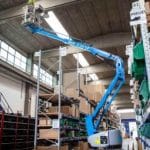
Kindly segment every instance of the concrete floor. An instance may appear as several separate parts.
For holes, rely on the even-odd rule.
[[[138,150],[138,146],[136,140],[134,139],[124,139],[123,142],[122,149],[108,149],[111,150]],[[104,149],[100,149],[98,150],[102,150]]]
[[[138,150],[138,148],[137,141],[134,139],[130,139],[132,138],[128,139],[124,139],[123,142],[122,150]]]

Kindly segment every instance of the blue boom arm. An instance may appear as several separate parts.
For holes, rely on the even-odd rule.
[[[117,56],[101,50],[93,47],[90,45],[84,42],[68,37],[60,37],[54,33],[36,25],[31,23],[26,23],[25,26],[30,32],[38,34],[64,43],[65,44],[73,46],[84,50],[96,56],[105,58],[111,60],[115,62],[116,69],[116,73],[115,76],[108,87],[102,98],[97,105],[93,113],[89,115],[86,116],[86,128],[88,135],[89,136],[94,134],[99,131],[99,126],[105,113],[107,112],[110,106],[116,95],[119,91],[121,87],[125,81],[125,76],[123,62],[121,58]]]

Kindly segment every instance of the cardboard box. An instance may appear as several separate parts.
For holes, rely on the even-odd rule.
[[[143,148],[142,144],[138,139],[137,143],[138,147],[138,150],[143,150]]]
[[[87,96],[89,99],[94,100],[97,102],[101,99],[102,95],[104,94],[105,88],[102,84],[97,84],[99,85],[83,85],[81,88],[81,89],[84,93],[86,97]],[[76,89],[74,88],[69,88],[71,89],[66,89],[64,93],[65,95],[69,97],[73,97],[78,99],[81,97],[78,97],[78,93]]]
[[[146,2],[145,3],[145,7],[147,18],[147,23],[149,27],[150,25],[150,2],[148,1]]]
[[[91,109],[90,104],[88,104],[84,98],[80,98],[80,104],[79,108],[80,112],[87,113],[85,114],[90,114],[91,113]]]
[[[44,139],[58,139],[58,130],[56,129],[40,129],[39,132],[39,138]]]
[[[45,118],[47,117],[43,118],[39,118],[39,126],[50,126],[52,123],[50,118]]]
[[[73,150],[80,150],[80,147],[73,147]]]
[[[58,147],[56,146],[39,146],[38,145],[37,150],[58,150]],[[69,150],[69,149],[68,145],[63,145],[65,146],[61,146],[60,149],[61,150]]]
[[[67,115],[73,115],[73,112],[71,107],[69,106],[61,106],[61,113],[63,113]],[[58,113],[58,106],[52,106],[48,108],[48,113]]]
[[[150,2],[148,0],[146,3],[145,1],[145,6],[146,14],[150,14]]]
[[[69,88],[71,89],[66,89],[64,93],[66,96],[76,98],[78,99],[79,98],[78,95],[77,90],[74,88]]]
[[[95,100],[93,101],[98,102],[101,98],[103,94],[105,89],[103,85],[99,84],[100,85],[84,85],[86,86],[82,87],[82,91],[83,90],[85,95],[91,100]]]
[[[89,150],[90,149],[88,143],[86,142],[80,142],[79,144],[80,150]]]

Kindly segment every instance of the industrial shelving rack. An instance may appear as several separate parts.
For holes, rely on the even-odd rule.
[[[81,113],[80,115],[74,116],[70,114],[60,113],[61,118],[60,119],[60,141],[61,145],[67,144],[70,146],[72,145],[67,143],[70,142],[74,143],[80,141],[86,141],[87,139],[87,137],[85,127],[85,115]],[[48,105],[50,109],[52,107],[58,106],[58,95],[56,94],[43,94],[39,96],[40,102],[43,101],[47,104],[45,105],[42,103],[45,107],[44,109],[43,107],[41,112],[39,112],[39,121],[40,119],[40,118],[51,119],[58,119],[58,112],[47,112],[48,107],[47,109],[46,105]],[[71,105],[74,105],[78,115],[79,111],[79,100],[62,95],[61,96],[61,105],[62,107],[67,105],[71,107]],[[59,139],[51,137],[53,138],[38,138],[38,145],[40,146],[45,145],[49,146],[54,144],[55,142],[57,145]],[[41,130],[48,129],[52,129],[52,125],[48,124],[50,125],[40,125],[38,126],[38,130],[43,129]],[[65,132],[66,133],[62,135],[61,132]],[[51,134],[51,132],[48,133]],[[46,145],[45,143],[46,141]],[[57,128],[58,130],[58,127]]]
[[[32,150],[34,146],[34,131],[35,119],[34,119],[30,117],[26,117],[22,116],[19,114],[9,114],[2,112],[0,112],[0,149],[3,150],[21,150],[19,149],[28,150]]]
[[[57,114],[47,113],[44,110],[44,103],[41,103],[41,102],[39,98],[40,83],[39,85],[40,79],[40,71],[42,54],[46,52],[46,53],[49,51],[42,51],[40,50],[34,54],[36,55],[34,56],[38,57],[38,66],[37,85],[37,92],[36,96],[35,113],[35,131],[34,146],[35,150],[37,148],[37,144],[41,143],[45,146],[50,144],[51,143],[57,147],[59,149],[63,146],[62,144],[66,143],[70,141],[71,141],[71,145],[70,143],[69,146],[73,146],[75,141],[76,142],[81,143],[78,141],[85,141],[87,140],[87,136],[82,136],[85,135],[86,135],[85,127],[85,123],[80,121],[79,117],[75,118],[71,116],[61,113],[61,103],[63,103],[62,94],[63,93],[62,88],[62,57],[66,55],[65,52],[65,48],[61,48],[61,46],[59,50],[60,54],[59,57],[59,61],[49,68],[54,67],[58,62],[59,64],[59,70],[57,71],[58,77],[58,89],[57,93],[58,95],[57,100],[58,112]],[[38,138],[38,132],[40,128],[44,128],[44,129],[48,128],[48,129],[52,127],[51,125],[45,126],[46,127],[38,126],[38,122],[40,117],[53,118],[57,118],[58,120],[59,127],[58,130],[58,138],[53,140],[49,139],[45,139],[43,142],[43,140]],[[62,120],[64,120],[65,119],[75,121],[79,126],[78,128],[67,126],[63,127],[63,130],[71,130],[75,133],[73,133],[73,137],[65,137],[61,138],[61,134],[62,126],[61,128]],[[76,135],[74,135],[78,133],[80,133],[80,137],[76,137]],[[44,111],[42,113],[39,111]],[[71,99],[70,99],[71,101],[73,100]],[[82,129],[79,128],[81,127]],[[78,62],[77,63],[78,65]],[[78,79],[77,80],[78,82]],[[83,144],[84,146],[84,143]]]
[[[145,5],[145,0],[139,0],[137,1],[132,3],[132,8],[130,13],[130,17],[131,19],[130,24],[133,30],[133,36],[137,35],[138,36],[138,40],[140,39],[143,41],[137,45],[136,46],[137,51],[136,55],[142,56],[143,54],[141,53],[144,53],[144,58],[139,58],[144,60],[145,64],[141,70],[137,70],[137,72],[136,76],[132,74],[133,78],[130,83],[131,83],[132,88],[131,92],[132,94],[131,98],[133,99],[135,110],[137,115],[136,118],[138,126],[140,139],[143,144],[143,148],[145,149],[149,149],[150,147],[150,135],[148,138],[147,134],[148,135],[150,131],[150,35],[147,18],[147,14]],[[142,84],[144,83],[144,79],[146,83],[147,81],[147,94],[148,92],[146,99],[148,99],[144,101],[144,105],[142,106],[141,96],[141,92],[139,91],[143,90]],[[134,62],[133,57],[134,54],[133,49],[135,42],[134,44],[134,40],[129,47],[128,45],[128,52],[127,52],[130,58],[129,67],[130,68],[131,64]],[[140,34],[136,34],[139,32],[140,30]],[[130,69],[129,71],[131,73]]]

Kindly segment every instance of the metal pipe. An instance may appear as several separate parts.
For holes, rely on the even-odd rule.
[[[36,149],[37,143],[37,133],[38,119],[38,113],[39,107],[38,109],[39,105],[39,95],[40,81],[40,75],[41,61],[41,50],[39,50],[38,55],[38,59],[39,57],[38,62],[38,69],[37,82],[37,86],[36,97],[35,112],[35,126],[34,141],[34,149]]]
[[[77,54],[77,96],[79,96],[79,92],[80,94],[79,90],[80,92],[80,79],[79,66],[79,54]]]
[[[59,58],[59,92],[58,107],[58,121],[59,125],[58,134],[58,150],[60,150],[61,143],[60,138],[61,138],[60,133],[60,126],[61,112],[61,96],[62,90],[61,92],[62,84],[62,59],[61,52],[61,48],[60,46],[59,53],[60,51]]]

